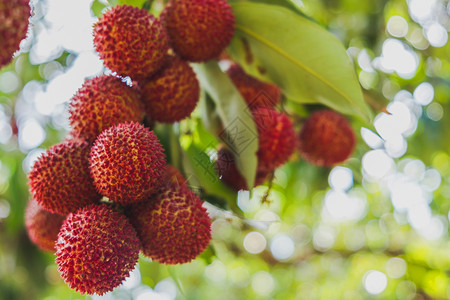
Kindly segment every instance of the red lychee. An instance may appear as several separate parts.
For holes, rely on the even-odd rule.
[[[29,0],[0,0],[0,69],[11,62],[14,53],[19,50],[20,42],[26,37],[31,9],[30,10]]]
[[[135,230],[125,216],[115,211],[106,204],[88,206],[68,215],[59,233],[56,245],[56,262],[61,276],[69,286],[82,294],[96,294],[101,295],[112,290],[123,282],[125,278],[129,276],[129,272],[133,270],[138,260],[140,243]]]
[[[188,117],[195,108],[198,102],[200,94],[200,89],[198,81],[195,74],[189,64],[177,57],[171,57],[163,69],[156,74],[148,81],[141,86],[143,91],[142,100],[146,106],[146,112],[149,119],[166,123],[174,123]]]
[[[241,174],[237,168],[233,154],[233,153],[225,148],[220,148],[218,152],[218,157],[216,163],[216,169],[222,182],[229,187],[235,191],[244,190],[249,190],[248,185],[245,179]],[[270,172],[266,170],[260,170],[258,169],[256,174],[254,187],[263,184],[267,178]]]
[[[318,166],[329,167],[342,162],[349,158],[353,151],[355,146],[356,140],[354,132],[349,122],[342,115],[330,110],[322,110],[314,113],[305,121],[299,135],[299,149],[302,156],[309,162]]]
[[[144,114],[144,109],[136,89],[130,87],[120,79],[112,76],[101,75],[101,76],[86,80],[82,86],[72,98],[69,106],[70,118],[70,123],[72,127],[71,135],[75,138],[83,139],[92,143],[103,130],[109,128],[110,126],[128,121],[142,121]]]
[[[272,108],[276,106],[281,100],[281,91],[279,87],[273,84],[261,81],[254,77],[247,74],[240,65],[236,64],[232,64],[226,72],[245,100],[251,109],[254,109],[258,107],[265,107]]]
[[[181,185],[187,186],[187,182],[185,178],[178,169],[171,165],[167,165],[166,172],[164,180],[165,183],[166,181],[166,185],[171,185],[173,184],[179,186],[183,186]]]
[[[162,21],[167,30],[170,40],[171,45],[176,53],[182,58],[189,61],[198,62],[206,61],[212,59],[217,58],[232,39],[234,32],[235,19],[230,5],[224,0],[171,0],[166,6],[161,16]]]
[[[168,187],[156,197],[132,206],[128,212],[129,218],[137,232],[141,242],[141,250],[145,256],[164,264],[180,264],[189,262],[194,259],[204,251],[210,243],[211,237],[211,221],[205,209],[202,205],[202,200],[186,187],[173,185]]]
[[[65,216],[49,212],[41,207],[33,198],[29,202],[25,211],[25,224],[30,240],[40,248],[45,251],[55,253],[55,243],[57,239],[60,228],[63,223]]]
[[[129,76],[134,79],[140,79],[150,76],[161,68],[166,60],[169,47],[167,34],[159,19],[157,19],[146,11],[129,5],[116,6],[105,12],[94,26],[94,43],[99,54],[104,63],[108,68],[122,76]]]
[[[126,122],[111,127],[100,134],[94,143],[90,155],[90,169],[95,185],[100,193],[113,201],[123,205],[127,205],[141,201],[147,198],[152,194],[157,192],[162,183],[166,170],[165,156],[161,145],[158,139],[153,132],[139,123],[131,122]]]
[[[270,173],[288,161],[289,158],[294,151],[296,144],[296,138],[292,121],[289,118],[286,114],[267,108],[259,108],[252,111],[257,128],[259,139],[259,148],[257,153],[258,159],[258,170],[262,172]]]
[[[81,141],[70,141],[70,140],[51,147],[42,155],[35,162],[29,174],[29,183],[32,196],[41,206],[51,212],[65,215],[87,205],[98,202],[101,198],[96,190],[89,172],[89,158],[90,146],[87,142]]]

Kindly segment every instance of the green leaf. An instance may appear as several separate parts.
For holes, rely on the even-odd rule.
[[[257,164],[256,152],[258,148],[258,138],[256,126],[250,111],[242,97],[227,75],[223,73],[216,62],[212,61],[202,64],[197,64],[193,66],[203,88],[208,94],[214,103],[217,114],[225,128],[219,132],[214,132],[218,138],[228,145],[228,148],[234,152],[237,167],[246,180],[249,186],[253,186]]]
[[[368,121],[372,119],[372,112],[364,101],[361,89],[351,62],[341,42],[334,36],[319,25],[284,7],[259,3],[245,2],[232,5],[236,20],[236,32],[230,47],[231,54],[248,72],[257,77],[269,79],[282,88],[286,97],[300,103],[320,103],[340,112],[361,117]]]
[[[98,0],[94,0],[91,5],[91,10],[94,16],[99,17],[101,15],[102,11],[106,6],[106,4]]]
[[[183,160],[183,165],[189,185],[195,190],[195,187],[200,187],[208,194],[217,196],[226,200],[229,207],[234,213],[240,214],[241,212],[236,203],[237,201],[237,194],[224,185],[219,178],[214,165],[205,151],[207,149],[201,149],[192,143],[192,144],[185,149]]]

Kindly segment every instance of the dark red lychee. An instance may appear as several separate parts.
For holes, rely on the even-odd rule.
[[[101,76],[86,80],[83,85],[72,98],[69,106],[70,118],[70,123],[72,127],[71,135],[75,138],[83,139],[92,143],[103,130],[109,128],[110,126],[128,121],[142,121],[144,114],[144,109],[139,97],[137,90],[129,86],[120,79],[112,76],[101,75]]]
[[[164,156],[163,148],[155,134],[149,129],[138,123],[130,122],[126,122],[111,127],[102,132],[95,141],[91,150],[90,157],[90,169],[95,185],[100,193],[113,201],[123,205],[127,205],[141,201],[147,198],[157,191],[162,184],[166,169],[165,154]]]
[[[159,19],[157,19],[145,10],[135,7],[127,5],[121,5],[114,7],[103,14],[94,26],[94,43],[99,54],[105,65],[113,71],[122,76],[129,76],[134,79],[142,79],[150,76],[159,70],[163,65],[167,57],[167,52],[169,48],[167,34]]]
[[[198,81],[195,74],[189,64],[177,57],[171,57],[165,67],[156,74],[148,81],[141,86],[143,91],[142,100],[146,106],[146,112],[149,119],[166,123],[174,123],[188,117],[195,108],[198,102],[200,94],[200,89]]]
[[[279,87],[273,84],[261,81],[254,77],[247,74],[240,65],[236,64],[232,64],[226,72],[245,100],[252,110],[258,107],[265,107],[272,108],[276,106],[281,100],[282,95]]]
[[[202,201],[193,192],[186,188],[181,186],[172,185],[168,187],[156,197],[132,206],[129,212],[129,218],[137,232],[141,242],[141,250],[145,256],[164,264],[180,264],[189,262],[194,259],[204,251],[210,243],[211,237],[211,221],[205,209],[202,205]]]
[[[226,185],[235,191],[244,190],[249,190],[248,185],[245,179],[239,171],[236,165],[233,153],[225,148],[220,148],[218,152],[218,157],[216,163],[216,169],[219,175],[220,180]],[[258,169],[256,174],[254,187],[263,184],[267,178],[270,172],[266,170],[260,170]]]
[[[69,286],[82,294],[96,294],[101,295],[112,290],[123,282],[125,278],[129,276],[129,272],[133,270],[138,260],[140,243],[135,230],[126,217],[104,204],[88,206],[73,213],[69,214],[61,228],[56,245],[56,262],[61,276]]]
[[[98,202],[101,198],[96,190],[89,172],[89,160],[90,144],[83,141],[73,141],[69,140],[51,147],[42,155],[35,162],[29,174],[29,184],[32,196],[42,207],[51,212],[65,215],[87,205]]]
[[[230,42],[233,36],[235,20],[231,7],[225,0],[171,0],[166,6],[161,16],[162,21],[167,30],[170,40],[171,45],[176,53],[182,58],[189,61],[198,62],[206,61],[212,59],[217,58]]]
[[[288,161],[289,158],[294,151],[296,144],[296,139],[293,124],[286,114],[267,108],[259,108],[252,111],[259,136],[259,148],[257,153],[258,159],[258,170],[269,173],[273,171]]]
[[[57,239],[60,228],[63,223],[65,216],[49,212],[41,207],[33,198],[29,202],[25,211],[25,224],[29,238],[35,244],[42,250],[54,253],[55,251],[55,243]]]
[[[342,162],[349,158],[353,151],[355,146],[356,140],[354,132],[349,122],[342,115],[330,110],[322,110],[314,113],[305,121],[299,135],[299,149],[302,156],[309,162],[318,166],[329,167]]]
[[[26,36],[29,23],[29,19],[31,11],[29,3],[29,0],[0,0],[0,69],[11,62],[14,53],[19,49],[20,43]]]

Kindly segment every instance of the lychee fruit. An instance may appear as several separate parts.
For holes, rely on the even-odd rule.
[[[146,107],[146,112],[149,119],[166,123],[174,123],[188,117],[195,108],[198,102],[200,94],[200,90],[199,83],[194,72],[188,63],[177,57],[171,57],[163,69],[156,74],[148,81],[142,85],[142,100]]]
[[[57,239],[60,228],[63,223],[65,216],[49,212],[41,207],[33,198],[29,202],[25,211],[25,224],[30,240],[42,250],[54,253],[55,251],[55,243]]]
[[[218,157],[216,163],[216,169],[218,173],[220,180],[226,185],[235,191],[244,190],[249,190],[248,184],[243,176],[239,171],[236,165],[234,157],[232,152],[225,148],[220,148],[218,152]],[[257,169],[254,186],[262,185],[267,178],[270,172],[266,170],[261,170]]]
[[[240,65],[236,64],[232,64],[226,71],[230,78],[241,94],[244,99],[251,109],[254,109],[258,107],[265,107],[272,108],[276,106],[281,100],[282,95],[279,87],[275,85],[270,83],[264,82],[252,76],[247,74]]]
[[[181,186],[183,185],[187,187],[187,182],[185,178],[178,169],[171,165],[167,165],[166,169],[166,173],[164,179],[165,185],[174,185]]]
[[[15,52],[19,49],[20,43],[26,36],[29,23],[29,19],[31,12],[29,0],[0,0],[0,69],[4,66],[10,63]]]
[[[69,140],[51,147],[42,155],[35,162],[29,174],[29,184],[32,196],[42,207],[51,212],[65,215],[87,205],[97,202],[102,198],[97,192],[90,175],[89,166],[89,160],[90,144],[83,141],[73,141]]]
[[[180,264],[189,262],[197,257],[206,249],[210,242],[211,238],[211,221],[199,197],[187,188],[182,186],[176,186],[172,185],[162,192],[156,197],[132,206],[128,213],[129,218],[137,232],[141,242],[141,250],[144,255],[163,264]]]
[[[90,169],[95,185],[100,193],[116,203],[126,205],[138,202],[147,198],[153,193],[157,192],[162,183],[166,170],[166,163],[163,148],[155,134],[150,130],[137,122],[127,122],[115,125],[107,129],[100,134],[94,143],[90,155]]]
[[[345,117],[331,110],[321,110],[312,114],[304,123],[299,135],[299,142],[298,146],[301,154],[306,161],[318,166],[329,167],[342,162],[349,158],[353,151],[355,146],[356,140],[354,132],[350,124]]]
[[[68,215],[59,233],[56,245],[56,262],[61,276],[69,286],[82,294],[96,294],[101,295],[112,290],[123,282],[125,278],[129,276],[129,272],[133,270],[138,260],[140,243],[135,230],[126,217],[105,204],[88,206]]]
[[[259,140],[259,148],[257,152],[258,162],[258,169],[262,172],[270,173],[288,161],[289,158],[295,149],[296,143],[296,136],[294,130],[293,123],[286,114],[267,108],[257,108],[252,112],[258,132]]]
[[[122,5],[114,7],[103,14],[94,26],[94,43],[99,54],[105,65],[113,71],[122,76],[129,76],[134,79],[140,79],[150,76],[161,68],[166,60],[169,47],[167,34],[159,19],[157,19],[146,11],[129,5]]]
[[[71,135],[75,138],[82,139],[92,143],[102,131],[116,124],[128,121],[142,121],[144,114],[144,109],[137,90],[130,87],[119,78],[111,76],[102,75],[100,76],[86,80],[82,86],[72,98],[70,102],[69,110],[70,114],[70,123],[72,127]]]
[[[202,62],[219,57],[221,53],[228,45],[233,37],[235,20],[231,7],[226,0],[171,0],[166,6],[162,13],[161,18],[170,38],[170,43],[176,53],[183,59],[194,62]]]

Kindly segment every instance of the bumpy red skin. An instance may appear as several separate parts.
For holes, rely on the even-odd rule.
[[[286,114],[267,108],[259,108],[252,111],[257,128],[259,139],[259,148],[257,153],[258,161],[258,170],[269,173],[287,162],[289,158],[295,149],[296,143],[296,136],[294,131],[293,124]]]
[[[89,162],[90,144],[83,141],[71,141],[69,140],[51,147],[42,155],[35,162],[29,174],[29,184],[32,196],[41,206],[51,212],[66,215],[90,204],[96,203],[102,198],[97,192],[90,175],[89,166]]]
[[[356,142],[355,134],[349,122],[342,115],[330,110],[322,110],[314,113],[305,121],[299,135],[299,142],[298,144],[301,155],[309,162],[318,166],[326,167],[330,167],[334,165],[345,161],[353,152]]]
[[[42,250],[54,253],[55,251],[55,243],[57,239],[59,231],[65,219],[65,216],[52,213],[44,209],[32,198],[29,202],[25,211],[25,224],[30,240]]]
[[[235,191],[243,190],[247,190],[249,189],[246,181],[237,168],[232,152],[225,148],[221,148],[218,152],[218,157],[216,163],[216,169],[222,182],[229,187]],[[255,182],[254,186],[262,185],[267,178],[271,170],[259,170],[258,168],[256,175]]]
[[[174,123],[188,117],[195,108],[198,102],[200,94],[200,90],[199,83],[194,72],[188,63],[177,57],[171,57],[163,69],[156,74],[148,81],[142,85],[142,100],[146,107],[146,112],[149,119],[165,123]]]
[[[133,270],[138,260],[140,244],[136,232],[126,217],[103,204],[104,205],[91,205],[68,215],[59,233],[56,245],[56,262],[61,276],[69,286],[82,294],[96,294],[101,295],[112,290],[123,282],[125,278],[129,276],[129,272]]]
[[[94,43],[99,54],[105,65],[110,69],[123,76],[129,76],[134,79],[142,79],[150,76],[159,70],[163,65],[167,57],[167,52],[169,47],[167,34],[159,19],[149,15],[147,11],[134,7],[126,5],[122,5],[114,7],[103,14],[94,26]]]
[[[72,98],[69,106],[70,118],[70,123],[72,127],[71,136],[78,139],[83,139],[92,143],[102,131],[116,124],[128,121],[142,121],[144,114],[144,108],[137,90],[129,86],[117,77],[102,75],[100,76],[86,80],[83,85]]]
[[[180,171],[171,165],[167,165],[166,172],[164,179],[164,182],[166,182],[166,184],[172,185],[172,184],[180,186],[186,186],[187,188],[187,182],[185,178],[180,172]]]
[[[231,7],[225,0],[171,0],[166,6],[161,16],[162,21],[167,30],[170,40],[171,45],[176,53],[181,57],[186,60],[194,62],[202,62],[219,57],[221,53],[228,45],[233,37],[235,20]]]
[[[28,0],[0,0],[0,69],[11,62],[14,53],[19,49],[20,43],[26,36],[29,23],[29,19],[31,11]]]
[[[259,107],[265,107],[272,108],[276,106],[281,100],[282,95],[281,91],[279,87],[273,84],[264,82],[256,78],[245,73],[241,66],[237,64],[233,64],[226,72],[245,100],[251,109],[255,109]]]
[[[132,206],[128,212],[129,218],[137,232],[141,242],[141,250],[144,255],[163,264],[181,264],[189,262],[197,257],[206,249],[210,242],[211,238],[211,221],[204,207],[202,207],[202,202],[194,193],[184,186],[178,186],[170,185],[155,198]]]
[[[115,202],[123,205],[127,205],[141,201],[146,199],[158,190],[162,183],[166,170],[165,156],[161,145],[158,139],[154,133],[139,123],[131,122],[126,122],[111,127],[100,134],[94,143],[90,155],[90,168],[92,177],[97,188],[100,193]]]

